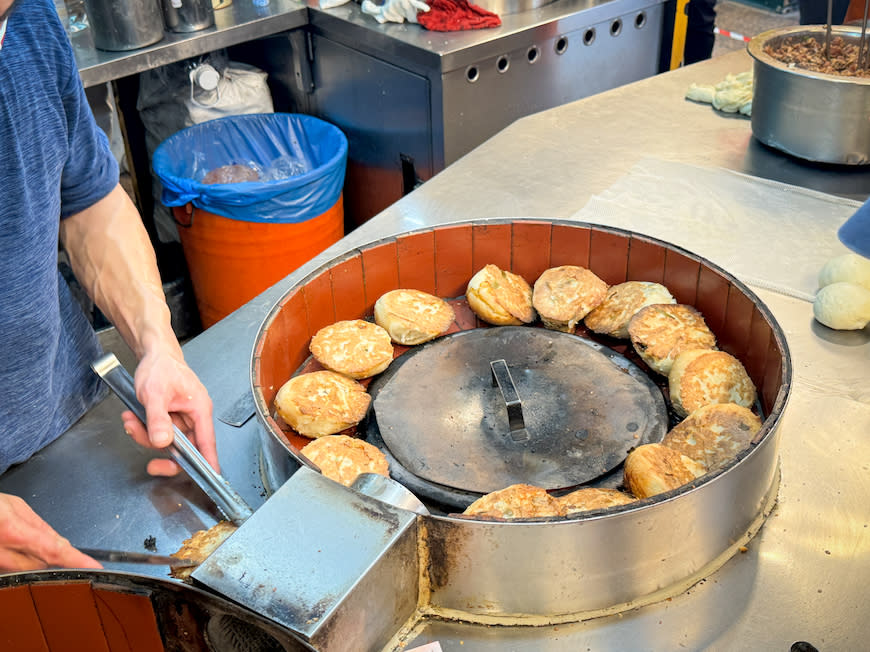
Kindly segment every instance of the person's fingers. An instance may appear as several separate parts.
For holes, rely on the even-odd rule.
[[[124,411],[121,416],[123,427],[125,431],[135,442],[144,447],[153,447],[143,423],[130,411]]]
[[[220,469],[216,444],[212,414],[210,409],[201,409],[190,412],[193,415],[192,424],[188,423],[190,427],[186,429],[190,434],[192,440],[207,462],[219,473]],[[190,419],[187,418],[184,420],[189,423]]]
[[[72,545],[34,512],[25,501],[16,496],[2,494],[0,498],[2,502],[2,518],[0,518],[0,569],[11,570],[23,570],[44,568],[48,566],[90,568],[102,568],[97,561],[75,549]]]
[[[21,551],[7,549],[0,547],[0,572],[16,572],[30,570],[38,570],[47,568],[48,564],[37,557],[20,552]]]
[[[153,476],[160,476],[169,477],[177,475],[181,470],[179,466],[172,460],[164,458],[156,458],[149,461],[146,467],[146,471]]]
[[[53,536],[45,536],[34,542],[35,553],[50,566],[69,568],[102,568],[101,564],[92,558],[73,547],[68,540],[54,532]]]
[[[159,448],[167,447],[172,442],[174,435],[171,418],[169,414],[169,397],[162,392],[148,393],[142,397],[142,402],[146,409],[146,424],[148,437],[152,446]]]

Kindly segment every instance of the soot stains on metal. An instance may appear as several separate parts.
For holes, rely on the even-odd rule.
[[[462,528],[447,521],[431,519],[426,522],[426,530],[421,537],[421,541],[425,548],[427,564],[426,570],[430,592],[447,587],[450,580],[451,571],[457,566],[457,559],[462,553],[467,537]]]
[[[517,483],[528,483],[553,491],[592,482],[619,467],[631,447],[661,440],[668,428],[667,410],[660,390],[635,364],[601,344],[574,335],[526,327],[503,327],[464,331],[440,339],[406,353],[370,385],[374,413],[364,425],[368,439],[387,453],[393,476],[409,488],[443,504],[464,508],[478,496]],[[509,420],[510,402],[499,383],[493,383],[493,366],[503,360],[514,383],[507,396],[519,395],[527,437],[518,438]]]
[[[354,502],[353,507],[362,514],[367,516],[374,520],[382,522],[389,528],[385,535],[392,536],[401,526],[398,515],[394,511],[372,499],[364,503],[360,502]]]

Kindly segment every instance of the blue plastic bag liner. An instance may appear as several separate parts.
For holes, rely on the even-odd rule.
[[[314,218],[330,209],[337,201],[343,188],[347,155],[347,138],[337,127],[315,117],[301,114],[276,113],[272,114],[249,114],[216,119],[189,127],[167,138],[155,151],[152,162],[154,172],[163,185],[161,200],[167,206],[181,206],[190,202],[197,208],[235,220],[255,222],[294,223]],[[241,183],[205,184],[201,181],[209,171],[228,165],[244,165],[258,171],[261,180]]]

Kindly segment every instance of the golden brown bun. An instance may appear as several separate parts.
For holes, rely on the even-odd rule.
[[[607,508],[613,506],[622,505],[634,502],[634,498],[620,491],[611,489],[585,488],[577,490],[559,498],[559,502],[565,510],[567,515],[589,510]]]
[[[221,521],[210,529],[197,531],[189,538],[184,540],[181,548],[170,556],[182,559],[189,559],[197,562],[197,566],[176,567],[171,569],[170,576],[180,579],[187,579],[196,568],[228,538],[238,527],[232,523],[227,521]]]
[[[745,407],[729,403],[707,405],[694,411],[685,419],[667,433],[662,442],[667,447],[678,452],[700,464],[708,471],[717,469],[735,457],[739,452],[748,447],[753,438],[761,427],[761,419]]]
[[[364,379],[384,371],[393,359],[393,349],[389,333],[378,325],[361,319],[340,321],[319,330],[312,339],[309,348],[313,356],[323,367],[355,379]]]
[[[218,167],[212,170],[206,174],[202,181],[203,184],[226,184],[259,181],[259,174],[255,169],[243,165],[235,164]]]
[[[595,332],[612,337],[624,339],[628,338],[628,323],[635,313],[647,305],[677,303],[665,286],[657,283],[642,281],[628,281],[623,283],[610,287],[602,303],[588,314],[583,321],[586,327]]]
[[[561,266],[545,270],[533,285],[533,306],[538,313],[545,327],[564,332],[573,332],[577,323],[604,300],[608,289],[607,284],[588,269],[577,266]]]
[[[649,367],[658,373],[667,376],[676,357],[683,351],[693,349],[714,349],[716,345],[715,335],[708,328],[701,314],[694,307],[683,304],[652,304],[641,309],[630,320],[628,329],[633,348]]]
[[[716,403],[733,403],[746,407],[754,406],[756,398],[756,389],[741,362],[726,352],[721,351],[692,349],[681,353],[676,357],[668,375],[670,399],[675,412],[683,417],[703,406]]]
[[[313,440],[301,449],[301,453],[320,468],[323,475],[346,486],[350,486],[360,473],[377,473],[385,476],[389,476],[389,466],[385,455],[381,450],[365,441],[344,435],[330,435]]]
[[[703,475],[706,471],[704,467],[688,457],[664,445],[655,443],[640,446],[632,451],[625,460],[624,471],[624,483],[635,497],[640,499],[659,494],[679,487]]]
[[[474,275],[469,282],[466,293],[466,298],[470,307],[480,319],[494,325],[520,325],[533,322],[537,317],[532,304],[532,287],[520,276],[503,270],[492,264],[488,264]]]
[[[343,375],[330,371],[317,371],[296,376],[287,381],[279,390],[275,399],[276,410],[283,420],[301,435],[312,438],[333,434],[357,424],[365,415],[371,400],[370,396],[361,384]]]
[[[433,339],[449,329],[455,318],[453,308],[443,299],[415,289],[398,289],[386,293],[377,300],[374,307],[375,322],[387,331],[394,342],[404,345],[417,345]]]
[[[463,513],[467,515],[481,516],[493,518],[507,519],[564,516],[565,510],[557,499],[549,495],[544,489],[526,484],[515,484],[504,489],[489,493],[474,501]]]

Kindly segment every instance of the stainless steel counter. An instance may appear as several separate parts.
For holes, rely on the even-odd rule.
[[[777,507],[747,549],[705,580],[674,599],[617,615],[570,625],[536,628],[490,628],[436,621],[423,623],[416,643],[440,639],[444,650],[524,650],[533,651],[620,650],[787,650],[795,641],[807,641],[821,650],[865,650],[870,630],[863,607],[870,568],[870,437],[870,331],[838,333],[814,326],[810,303],[765,290],[757,290],[786,332],[795,370],[794,388],[782,422],[781,483]],[[249,391],[249,357],[258,326],[272,304],[287,288],[318,265],[355,246],[405,230],[463,219],[496,216],[535,216],[567,218],[626,173],[640,158],[653,157],[704,166],[716,166],[860,200],[870,195],[870,169],[815,166],[791,159],[754,142],[747,119],[725,115],[682,99],[689,82],[716,83],[728,73],[750,69],[750,57],[739,52],[633,84],[519,120],[371,220],[292,275],[186,345],[185,355],[211,392],[218,416]],[[111,397],[36,457],[0,476],[0,491],[21,495],[59,531],[80,545],[141,549],[146,536],[156,536],[158,552],[173,552],[192,531],[213,524],[218,516],[197,489],[184,480],[148,479],[143,471],[148,455],[127,440],[117,419],[121,405]],[[252,419],[239,429],[217,421],[218,447],[225,475],[254,506],[264,501],[257,463],[258,424]],[[755,233],[734,232],[734,247]],[[155,566],[136,571],[161,576],[166,570]]]
[[[559,33],[566,33],[609,16],[611,0],[559,0],[534,10],[502,16],[502,25],[497,28],[450,33],[431,32],[415,24],[377,23],[373,17],[363,14],[358,3],[350,2],[334,9],[320,10],[318,0],[271,0],[266,7],[255,7],[250,0],[236,0],[229,6],[215,11],[215,25],[211,28],[184,34],[165,31],[163,40],[150,46],[126,52],[112,52],[96,49],[91,28],[70,35],[83,84],[88,87],[216,50],[301,27],[315,20],[323,29],[351,33],[363,49],[369,39],[379,40],[386,35],[409,62],[438,60],[445,71],[453,70],[493,53],[498,54],[510,50],[514,41],[521,42],[520,33],[549,23]],[[660,4],[663,0],[619,0],[623,11],[627,13]]]

